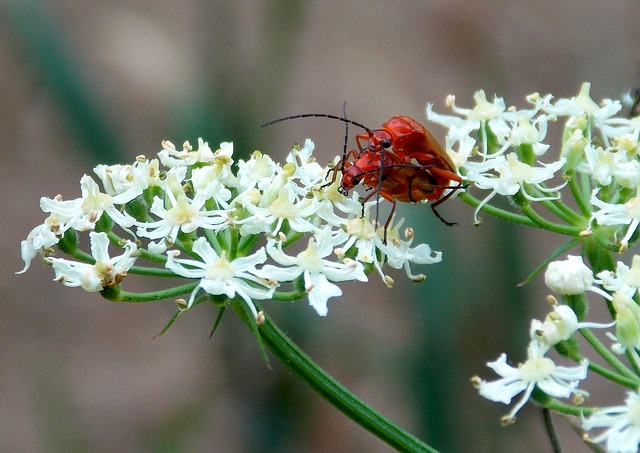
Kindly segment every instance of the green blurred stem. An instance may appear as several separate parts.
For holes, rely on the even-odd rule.
[[[589,329],[580,329],[579,332],[601,357],[619,373],[624,377],[635,382],[637,387],[640,383],[638,381],[638,377],[629,369],[605,346],[598,339]],[[619,383],[625,386],[625,383],[621,382]]]
[[[427,445],[377,412],[348,390],[323,370],[307,356],[267,317],[258,330],[261,338],[267,348],[289,369],[321,396],[354,421],[392,447],[402,452],[436,452],[436,450]],[[244,322],[256,322],[253,320],[248,320],[242,315]]]
[[[537,227],[536,223],[535,223],[528,218],[524,216],[498,208],[488,204],[482,205],[481,211],[485,212],[496,217],[522,224],[526,226]],[[482,200],[476,198],[468,192],[463,192],[457,197],[469,205],[476,208],[481,204]]]
[[[520,207],[524,214],[535,223],[537,227],[561,234],[572,236],[578,236],[583,230],[583,228],[559,224],[550,221],[537,213],[530,205],[520,206]]]
[[[569,181],[569,187],[576,202],[581,212],[585,217],[589,218],[591,214],[591,207],[590,203],[589,196],[585,196],[585,194],[581,187],[576,174],[572,171],[571,173],[568,173]]]
[[[174,287],[164,290],[142,293],[122,291],[118,285],[108,287],[101,291],[101,295],[106,299],[115,302],[129,302],[133,303],[142,302],[152,302],[166,299],[175,298],[182,295],[191,293],[198,286],[199,281],[183,285]]]
[[[627,348],[626,354],[627,358],[633,369],[637,375],[640,375],[640,361],[637,353],[635,349],[633,349]]]
[[[501,209],[491,205],[487,204],[482,206],[481,211],[502,219],[515,222],[527,226],[544,229],[571,236],[578,236],[583,228],[555,223],[550,221],[536,213],[530,206],[519,206],[525,216]],[[482,201],[476,198],[467,192],[465,192],[457,196],[464,202],[473,207],[478,207]]]
[[[546,395],[534,391],[532,395],[532,399],[541,406],[555,412],[579,417],[592,414],[595,410],[593,408],[576,406],[574,405],[563,403]]]
[[[637,379],[630,379],[619,374],[604,367],[603,366],[590,361],[588,366],[590,370],[609,380],[617,383],[631,389],[637,389],[639,384]]]

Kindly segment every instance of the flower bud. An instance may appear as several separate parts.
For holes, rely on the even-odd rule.
[[[565,261],[555,261],[550,263],[545,274],[545,284],[553,291],[562,295],[576,295],[584,293],[587,289],[593,285],[593,273],[583,262],[581,257],[569,255]]]
[[[616,336],[619,343],[626,348],[636,348],[640,343],[640,307],[629,297],[620,292],[616,292],[613,297],[613,305],[616,311]]]
[[[588,140],[583,136],[583,131],[578,129],[573,131],[563,144],[562,147],[560,156],[566,160],[562,170],[568,171],[573,169],[583,160],[584,150],[588,142]]]

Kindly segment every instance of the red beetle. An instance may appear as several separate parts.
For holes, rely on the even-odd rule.
[[[337,167],[332,182],[336,179],[338,170],[342,173],[341,190],[345,193],[361,183],[374,191],[369,194],[363,199],[363,203],[375,196],[381,196],[392,203],[391,213],[385,224],[385,234],[396,206],[396,201],[407,202],[416,202],[426,200],[433,200],[431,207],[435,215],[447,225],[455,225],[443,219],[436,210],[438,206],[450,198],[455,192],[463,187],[461,176],[457,174],[455,165],[437,140],[425,127],[415,120],[406,116],[395,116],[383,124],[380,129],[372,130],[361,124],[346,118],[325,114],[305,114],[282,118],[262,125],[263,127],[274,123],[291,119],[309,117],[322,117],[338,120],[365,129],[364,133],[356,135],[357,150],[346,151],[346,141],[343,157]]]

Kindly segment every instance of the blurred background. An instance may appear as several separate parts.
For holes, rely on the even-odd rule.
[[[0,172],[5,200],[0,205],[2,259],[0,337],[0,451],[43,452],[260,452],[391,451],[386,446],[328,405],[277,362],[271,371],[262,362],[251,334],[233,315],[225,317],[213,340],[207,337],[217,313],[203,304],[182,317],[163,337],[155,338],[175,309],[172,301],[138,305],[117,304],[52,282],[53,272],[36,260],[26,275],[13,275],[22,268],[18,244],[45,216],[39,209],[40,196],[78,197],[80,177],[98,163],[131,163],[137,154],[155,155],[163,138],[178,144],[202,136],[215,149],[220,141],[234,141],[237,156],[248,156],[255,148],[282,159],[294,143],[313,137],[319,161],[327,162],[342,151],[344,126],[325,120],[299,120],[259,129],[257,124],[286,115],[313,112],[340,114],[345,100],[349,117],[375,128],[395,114],[409,115],[427,124],[424,107],[430,102],[442,113],[447,94],[454,93],[460,106],[472,106],[472,94],[479,89],[505,97],[507,105],[525,106],[524,97],[534,91],[568,97],[576,94],[583,80],[592,82],[592,98],[616,97],[640,84],[640,11],[631,0],[434,1],[149,1],[5,1],[0,4],[0,141],[6,150]],[[499,419],[509,408],[481,399],[470,385],[470,376],[495,377],[484,364],[506,351],[513,364],[524,359],[530,319],[547,313],[541,277],[521,289],[516,287],[560,242],[558,238],[498,222],[486,216],[481,227],[473,227],[473,210],[455,199],[440,207],[443,216],[460,224],[448,229],[424,205],[400,207],[421,240],[444,252],[443,263],[413,270],[427,274],[427,281],[413,286],[397,271],[395,289],[388,289],[373,274],[370,283],[346,285],[344,298],[331,300],[328,318],[319,318],[306,302],[264,304],[271,316],[313,359],[371,405],[443,452],[550,451],[538,410],[526,406],[514,427],[500,428]],[[567,451],[588,451],[560,420],[559,427]],[[443,140],[444,130],[431,124],[434,134]],[[150,283],[140,279],[139,290],[152,290]]]

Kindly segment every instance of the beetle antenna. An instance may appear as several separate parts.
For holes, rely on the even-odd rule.
[[[355,121],[348,119],[345,117],[340,117],[335,115],[329,114],[310,113],[308,114],[302,114],[284,117],[264,123],[259,126],[261,128],[269,126],[277,123],[286,121],[294,119],[305,118],[326,118],[341,121],[345,123],[350,124],[363,129],[369,136],[373,135],[372,131],[364,125]]]
[[[345,163],[347,155],[348,135],[350,122],[349,121],[345,121],[345,135],[343,149],[343,155],[341,163],[341,167],[340,171],[344,174],[345,168]],[[343,116],[345,120],[347,119],[346,108],[346,99],[343,103]]]

